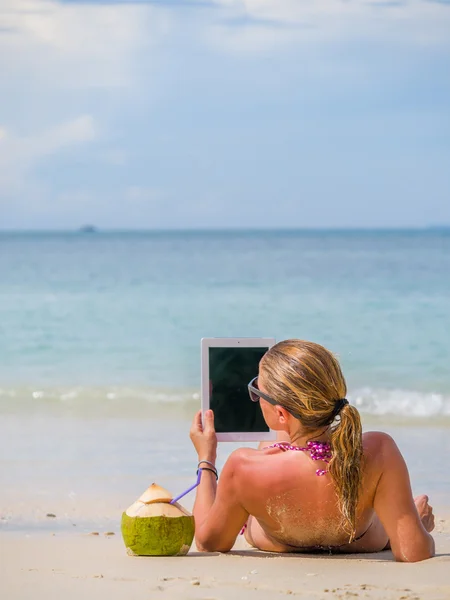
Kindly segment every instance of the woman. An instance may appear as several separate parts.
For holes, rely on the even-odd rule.
[[[413,500],[407,467],[393,439],[380,431],[362,434],[359,412],[346,401],[346,384],[336,358],[321,345],[299,340],[287,340],[277,344],[266,353],[260,363],[259,374],[249,385],[251,400],[259,401],[267,425],[277,432],[278,442],[269,446],[262,443],[258,450],[243,448],[232,453],[225,464],[217,487],[215,466],[217,442],[212,411],[205,412],[203,426],[200,412],[195,416],[190,435],[197,452],[202,475],[193,510],[196,523],[196,544],[200,551],[229,551],[244,526],[247,542],[264,551],[293,552],[320,550],[344,552],[375,552],[391,547],[396,560],[410,563],[434,556],[434,540],[429,533],[434,527],[434,517],[426,495]]]

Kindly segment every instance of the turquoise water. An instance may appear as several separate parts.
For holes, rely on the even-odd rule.
[[[50,409],[62,406],[104,414],[114,411],[149,408],[159,411],[164,404],[197,403],[200,377],[199,344],[203,336],[272,336],[279,340],[295,336],[320,342],[338,354],[346,376],[351,400],[367,413],[420,417],[450,415],[450,234],[445,231],[313,231],[125,233],[0,233],[0,409],[9,412],[45,406]]]
[[[120,513],[154,480],[176,495],[195,480],[196,457],[188,436],[189,421],[199,405],[200,343],[201,336],[272,336],[281,339],[293,336],[319,341],[339,354],[348,382],[350,400],[361,409],[365,429],[377,427],[393,434],[409,465],[414,493],[428,493],[434,506],[448,507],[450,484],[445,457],[449,453],[450,394],[450,234],[431,232],[274,232],[43,234],[0,234],[0,532],[119,530]],[[220,443],[218,465],[220,469],[235,444]],[[192,506],[193,494],[185,499],[185,506]]]

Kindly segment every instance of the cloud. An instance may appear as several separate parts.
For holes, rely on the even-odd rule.
[[[1,128],[0,165],[4,165],[6,160],[10,161],[19,162],[34,160],[55,152],[74,144],[92,141],[96,135],[96,131],[93,117],[90,115],[81,115],[71,120],[29,137],[21,137],[9,134],[5,128]]]
[[[62,4],[53,0],[2,0],[0,4],[0,71],[8,71],[10,56],[14,57],[14,70],[19,77],[39,78],[41,83],[50,83],[72,87],[86,86],[103,87],[122,87],[130,84],[133,79],[133,70],[130,65],[138,53],[155,45],[167,32],[170,27],[167,13],[149,5],[123,4],[104,5],[90,4]]]
[[[85,144],[94,140],[98,136],[94,120],[91,115],[81,115],[75,118],[43,131],[38,132],[33,135],[21,136],[9,131],[5,128],[0,128],[0,188],[2,196],[23,192],[28,174],[41,160],[66,149],[81,144]]]
[[[340,0],[322,0],[318,3],[307,0],[243,0],[239,2],[232,0],[221,0],[220,4],[229,16],[217,22],[212,30],[208,31],[208,38],[211,44],[233,53],[257,52],[280,47],[284,48],[292,43],[309,45],[328,43],[347,43],[353,40],[393,42],[405,42],[448,46],[449,17],[444,8],[437,5],[431,9],[428,0],[369,0],[365,2],[344,2]]]
[[[0,93],[2,108],[1,123],[3,134],[0,138],[0,197],[29,193],[34,197],[34,190],[40,186],[34,172],[44,159],[67,147],[91,141],[97,136],[101,120],[105,121],[111,101],[120,103],[124,94],[134,91],[137,75],[136,64],[145,64],[147,73],[151,72],[154,54],[147,54],[167,32],[169,25],[167,14],[150,6],[123,5],[63,4],[54,0],[0,0]],[[109,138],[110,143],[102,148],[104,163],[119,165],[125,163],[127,153]],[[139,59],[141,52],[145,59]]]
[[[195,7],[210,8],[214,8],[217,3],[212,0],[58,0],[63,4],[79,4],[84,5],[88,4],[107,5],[116,5],[131,4],[154,5],[160,7],[165,7],[190,8]]]
[[[377,8],[385,9],[387,8],[402,7],[406,6],[406,0],[372,0],[366,3],[369,4],[367,5]]]
[[[410,123],[424,124],[421,103],[443,124],[448,113],[448,79],[444,74],[449,52],[450,11],[446,5],[426,0],[368,0],[364,2],[337,0],[246,0],[186,1],[0,0],[0,194],[4,215],[16,215],[20,204],[24,215],[41,210],[42,226],[57,213],[61,224],[65,213],[83,220],[91,208],[95,222],[108,218],[108,224],[128,218],[127,206],[139,225],[146,207],[153,207],[152,224],[164,213],[167,222],[199,219],[198,215],[233,214],[237,206],[253,195],[264,194],[279,176],[289,196],[296,173],[287,175],[290,156],[303,157],[312,170],[310,191],[315,192],[320,175],[313,169],[336,169],[336,177],[343,177],[338,158],[377,138],[368,126],[367,139],[360,133],[382,113],[391,110],[395,125],[407,106],[412,109]],[[430,136],[440,128],[426,125]],[[398,128],[399,138],[412,127]],[[354,178],[354,169],[344,177]]]
[[[131,185],[126,189],[124,194],[125,200],[137,204],[150,202],[159,201],[163,199],[163,197],[159,191],[155,189],[138,185]]]

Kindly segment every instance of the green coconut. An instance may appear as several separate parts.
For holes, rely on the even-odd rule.
[[[179,556],[187,554],[193,541],[195,530],[195,524],[194,517],[178,503],[170,504],[172,497],[168,491],[154,483],[122,515],[121,529],[125,545],[129,554],[136,556]]]

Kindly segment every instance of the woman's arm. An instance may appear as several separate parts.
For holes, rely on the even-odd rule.
[[[382,470],[375,494],[374,503],[374,508],[389,538],[392,551],[396,560],[404,562],[415,562],[434,557],[435,547],[433,538],[426,530],[422,522],[413,499],[407,466],[397,446],[392,438],[383,433],[380,446]]]
[[[238,450],[231,455],[225,465],[217,486],[215,474],[211,471],[204,469],[196,494],[193,511],[195,522],[195,538],[198,551],[217,551],[226,552],[231,549],[240,530],[248,518],[248,514],[241,505],[239,499],[240,492],[238,482],[240,477],[241,451]],[[211,467],[210,463],[215,464],[217,443],[214,425],[214,416],[212,411],[207,411],[204,416],[204,428],[202,424],[201,410],[194,417],[190,433],[191,439],[197,451],[201,467]]]
[[[242,460],[242,451],[238,450],[231,454],[222,471],[216,492],[215,476],[208,471],[203,472],[201,482],[197,493],[193,511],[195,519],[195,538],[198,551],[211,551],[228,552],[234,544],[237,536],[250,515],[242,506],[240,502],[240,487],[239,483]]]

